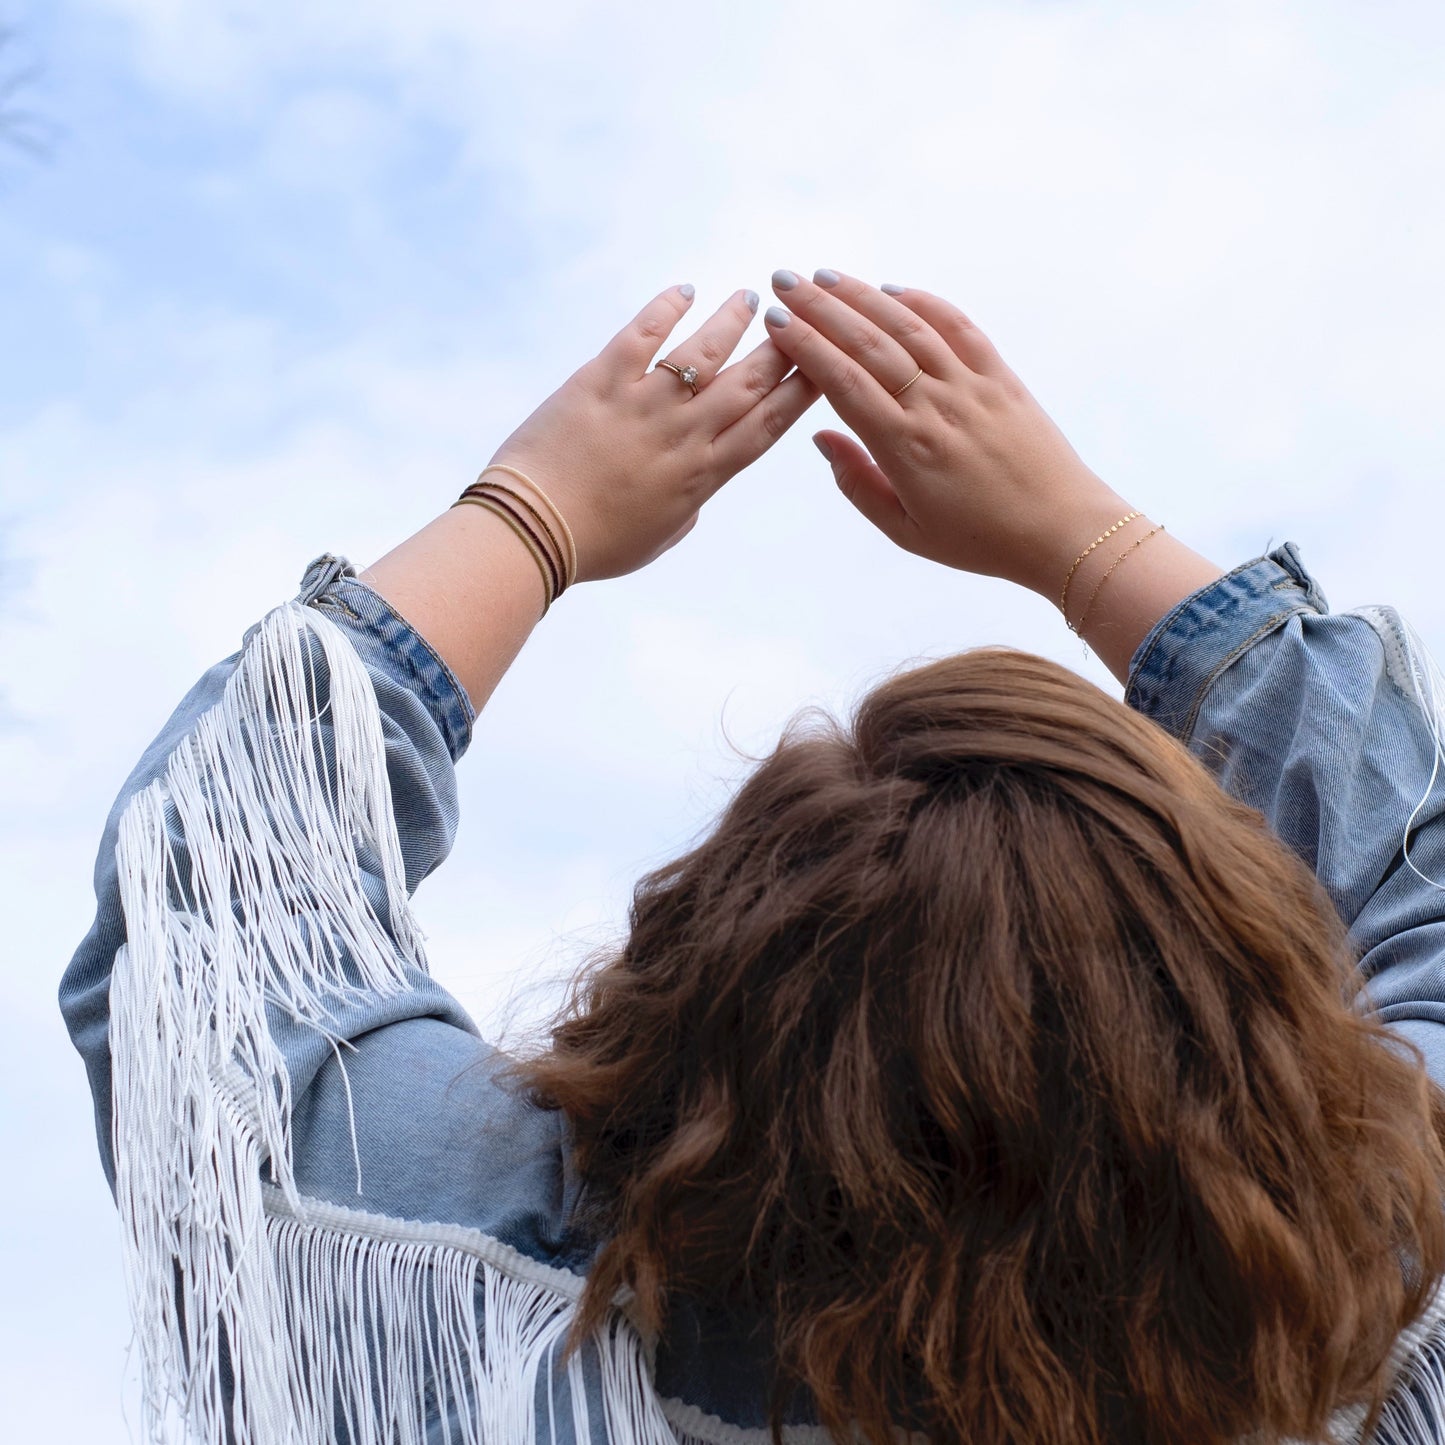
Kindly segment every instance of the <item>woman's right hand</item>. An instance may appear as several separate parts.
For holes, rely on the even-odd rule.
[[[1056,600],[1071,562],[1093,538],[1133,509],[1087,467],[977,326],[953,305],[924,291],[890,287],[888,292],[824,269],[811,282],[785,270],[773,274],[774,291],[789,309],[771,308],[766,317],[771,340],[823,393],[864,445],[840,432],[824,431],[815,438],[833,468],[838,485],[858,510],[903,549],[955,568],[1007,578]]]

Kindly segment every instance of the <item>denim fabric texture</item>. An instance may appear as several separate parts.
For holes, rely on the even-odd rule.
[[[1432,718],[1412,679],[1407,660],[1413,645],[1398,614],[1386,606],[1333,615],[1291,543],[1236,570],[1182,602],[1144,639],[1133,661],[1126,701],[1184,741],[1232,795],[1260,810],[1276,833],[1314,870],[1351,932],[1372,1006],[1396,1033],[1420,1047],[1433,1080],[1445,1086],[1445,890],[1445,781],[1432,778],[1437,751]]]
[[[1445,881],[1444,788],[1430,787],[1437,742],[1411,678],[1406,630],[1389,608],[1334,615],[1290,543],[1195,592],[1158,623],[1134,655],[1125,701],[1189,745],[1230,792],[1261,811],[1281,838],[1314,869],[1350,928],[1368,978],[1369,1001],[1397,1032],[1421,1048],[1435,1080],[1445,1085],[1445,893],[1413,870],[1402,847],[1412,813],[1409,858],[1429,879]],[[335,1033],[350,1044],[343,1071],[331,1043],[284,1016],[270,1017],[293,1083],[295,1161],[299,1188],[310,1198],[395,1219],[462,1226],[490,1235],[538,1262],[585,1275],[590,1252],[565,1227],[577,1194],[563,1119],[516,1098],[493,1077],[500,1060],[457,1001],[419,969],[409,971],[407,993],[350,1005],[335,1022]],[[446,858],[458,824],[454,766],[470,741],[475,716],[463,688],[433,649],[342,560],[326,555],[307,568],[298,600],[321,611],[346,633],[372,680],[383,725],[386,761],[409,892]],[[104,831],[95,872],[97,914],[60,984],[60,1005],[93,1087],[101,1161],[113,1181],[108,996],[110,969],[124,938],[115,859],[118,820],[128,801],[163,770],[170,752],[220,696],[239,654],[213,667],[186,696],[124,785]],[[752,1325],[702,1305],[683,1305],[655,1356],[656,1392],[736,1427],[765,1424],[762,1371],[767,1342]]]

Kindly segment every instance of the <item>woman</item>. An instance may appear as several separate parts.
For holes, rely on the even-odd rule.
[[[778,271],[764,345],[727,366],[758,302],[745,292],[652,365],[693,299],[690,287],[667,290],[509,438],[466,498],[360,575],[330,557],[187,697],[122,791],[99,854],[97,918],[64,980],[61,1002],[95,1090],[102,1152],[125,1224],[128,1277],[155,1418],[174,1408],[204,1441],[805,1441],[917,1431],[942,1442],[1220,1442],[1251,1438],[1437,1440],[1445,1415],[1441,1277],[1445,1051],[1438,736],[1409,637],[1388,609],[1333,616],[1290,545],[1224,574],[1131,507],[1084,465],[975,326],[927,292]],[[495,1054],[425,971],[407,896],[447,853],[457,816],[452,768],[485,701],[556,594],[643,566],[686,534],[707,498],[799,418],[821,391],[855,433],[816,437],[849,501],[899,545],[939,564],[999,576],[1048,596],[1127,687],[1127,707],[1041,658],[987,649],[900,674],[863,700],[850,727],[793,729],[740,791],[707,842],[639,884],[624,950],[582,978],[544,1053],[520,1063]]]

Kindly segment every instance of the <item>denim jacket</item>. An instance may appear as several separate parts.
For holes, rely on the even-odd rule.
[[[96,867],[97,915],[61,983],[61,1008],[93,1088],[100,1153],[123,1219],[127,1276],[152,1420],[180,1414],[204,1441],[593,1441],[765,1445],[764,1360],[758,1332],[700,1304],[682,1305],[659,1340],[636,1328],[623,1291],[610,1318],[565,1365],[561,1349],[591,1256],[566,1225],[578,1192],[562,1116],[533,1107],[495,1078],[500,1061],[456,1000],[428,976],[408,897],[449,852],[458,818],[454,771],[475,722],[466,693],[428,643],[335,557],[309,567],[298,598],[271,613],[189,692],[125,784],[106,826]],[[1351,929],[1373,1007],[1445,1080],[1445,852],[1433,668],[1395,612],[1381,607],[1334,615],[1290,543],[1199,590],[1159,621],[1134,656],[1125,700],[1185,742],[1311,866]],[[1381,1439],[1421,1444],[1445,1438],[1445,1304],[1396,1343],[1397,1381]],[[829,1438],[801,1412],[785,1432],[790,1445],[817,1445]],[[1343,1411],[1337,1421],[1346,1440],[1359,1419]]]

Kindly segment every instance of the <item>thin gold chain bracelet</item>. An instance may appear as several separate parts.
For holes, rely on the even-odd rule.
[[[1130,522],[1140,516],[1141,512],[1135,510],[1126,515],[1098,537],[1082,552],[1078,555],[1065,577],[1060,597],[1059,608],[1067,620],[1067,610],[1066,603],[1069,587],[1080,565],[1096,548]]]
[[[1165,530],[1164,524],[1160,524],[1134,542],[1119,555],[1102,576],[1091,594],[1077,625],[1069,624],[1076,635],[1082,636],[1084,627],[1100,592],[1109,578],[1122,562],[1145,543],[1160,532]]]

